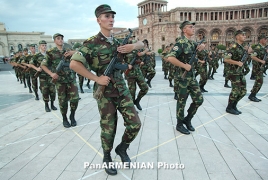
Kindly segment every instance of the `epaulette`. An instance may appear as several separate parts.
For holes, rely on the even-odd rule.
[[[97,35],[93,36],[87,39],[87,41],[89,41],[97,37],[95,36]]]
[[[235,48],[238,46],[235,44],[234,43],[232,47]]]
[[[256,49],[260,49],[261,48],[258,44],[256,47]]]

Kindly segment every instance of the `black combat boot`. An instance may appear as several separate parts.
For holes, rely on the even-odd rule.
[[[47,112],[51,112],[50,108],[49,107],[48,102],[45,102],[45,111]]]
[[[137,98],[134,102],[135,106],[136,104],[137,109],[142,110],[142,108],[139,103],[140,103],[141,98]]]
[[[170,87],[174,87],[172,83],[172,79],[170,80],[169,81],[170,84],[169,85]]]
[[[115,150],[116,154],[120,156],[121,160],[123,163],[127,163],[126,166],[129,167],[130,165],[131,160],[130,159],[126,151],[129,146],[129,144],[124,143],[126,142],[121,142],[116,148]]]
[[[237,103],[239,102],[235,101],[233,104],[233,109],[239,113],[240,114],[242,114],[242,112],[237,109]]]
[[[204,85],[200,85],[200,88],[201,92],[208,92],[208,91],[204,89]]]
[[[52,101],[51,101],[51,108],[52,110],[56,110],[58,109],[54,106],[54,102]]]
[[[181,120],[177,120],[176,130],[182,133],[183,134],[187,134],[187,135],[191,133],[183,126],[183,121]]]
[[[27,85],[29,89],[29,93],[32,93],[31,85],[30,78],[27,78]]]
[[[37,91],[35,91],[35,100],[39,100],[39,97]]]
[[[232,88],[228,85],[228,80],[225,80],[225,82],[224,87],[228,88]]]
[[[213,78],[214,74],[213,72],[212,75],[210,77],[211,80],[214,80],[214,76]]]
[[[83,93],[84,93],[83,88],[82,86],[84,86],[80,84],[80,92]]]
[[[88,89],[91,89],[89,82],[90,84],[90,80],[88,80],[86,86],[87,84]]]
[[[256,94],[255,93],[251,93],[248,98],[249,99],[254,102],[258,102],[260,101],[256,98]]]
[[[71,126],[76,126],[77,124],[77,123],[74,116],[75,116],[75,111],[71,110],[71,113],[69,117],[71,121]]]
[[[146,82],[150,88],[152,88],[151,84],[151,80],[149,80]]]
[[[113,163],[111,156],[109,151],[104,151],[103,162],[104,163],[105,163],[108,168],[105,168],[105,172],[109,175],[115,175],[117,174],[117,170],[114,168],[112,167],[114,166],[109,166],[110,163]]]
[[[164,79],[168,79],[166,74],[165,76],[164,74]]]
[[[191,123],[191,120],[193,116],[191,116],[187,115],[182,122],[182,123],[186,125],[186,126],[189,131],[195,131],[195,130]]]
[[[177,100],[178,100],[178,97],[176,92],[174,95],[174,99]]]
[[[29,93],[32,93],[32,90],[30,86],[29,87]]]
[[[63,120],[63,125],[66,129],[67,128],[71,127],[70,123],[68,121],[66,114],[62,114]]]
[[[233,108],[234,106],[234,104],[233,103],[229,103],[226,109],[226,112],[231,114],[238,115],[239,115],[239,112],[237,111]]]

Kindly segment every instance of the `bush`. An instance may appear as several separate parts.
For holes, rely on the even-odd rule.
[[[162,49],[158,49],[158,53],[160,54],[164,51]]]
[[[221,44],[220,44],[216,46],[217,49],[222,50],[226,50],[226,46]]]

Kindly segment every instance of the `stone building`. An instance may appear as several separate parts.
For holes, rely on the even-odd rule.
[[[48,43],[47,45],[48,49],[54,46],[54,42],[51,35],[45,35],[45,33],[43,32],[16,32],[6,31],[5,24],[0,22],[0,56],[9,56],[13,55],[13,53],[19,50],[29,46],[29,44],[36,44],[36,50],[38,53],[38,43],[40,40],[44,40]]]
[[[227,45],[229,42],[234,40],[234,32],[239,29],[241,29],[246,32],[247,40],[253,43],[257,43],[257,36],[260,34],[264,34],[268,35],[268,2],[235,6],[217,7],[178,7],[167,11],[168,2],[161,0],[145,0],[137,5],[139,14],[138,13],[139,26],[133,29],[136,39],[142,40],[144,39],[148,39],[149,45],[155,52],[167,45],[175,41],[176,37],[182,35],[179,26],[185,20],[196,22],[194,40],[199,39],[203,36],[205,36],[209,44],[217,45],[220,44]],[[116,37],[122,38],[128,33],[127,28],[123,31],[114,32]]]

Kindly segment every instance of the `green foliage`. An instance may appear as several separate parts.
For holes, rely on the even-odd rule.
[[[160,54],[164,51],[162,49],[158,49],[158,53]]]
[[[220,44],[216,46],[217,49],[222,50],[226,50],[226,46],[221,44]]]
[[[78,48],[82,46],[82,44],[77,42],[77,44],[76,42],[73,46],[73,50],[74,49]]]

